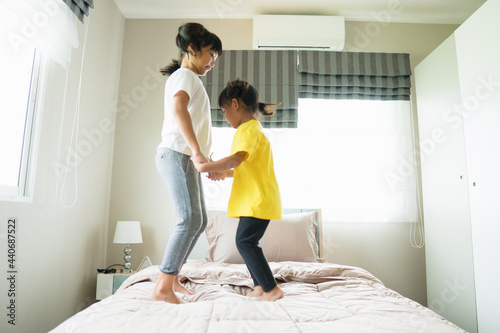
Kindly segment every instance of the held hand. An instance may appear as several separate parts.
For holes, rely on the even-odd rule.
[[[201,154],[194,154],[191,158],[192,161],[194,165],[198,172],[202,172],[201,169],[202,164],[203,164],[209,161],[208,160],[204,155],[200,153]]]
[[[207,176],[208,179],[215,181],[224,180],[226,177],[225,172],[209,172]]]

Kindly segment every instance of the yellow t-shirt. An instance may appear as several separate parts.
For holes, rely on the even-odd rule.
[[[245,159],[239,166],[234,169],[234,178],[227,213],[228,216],[238,218],[242,216],[253,217],[263,219],[282,219],[282,210],[280,194],[274,171],[274,166],[272,152],[270,144],[263,132],[261,124],[255,120],[251,120],[240,125],[237,129],[232,145],[231,154],[243,151],[247,153]]]

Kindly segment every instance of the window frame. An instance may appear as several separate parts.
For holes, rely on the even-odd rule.
[[[26,116],[23,139],[23,144],[19,168],[18,185],[14,186],[0,185],[0,201],[15,202],[32,202],[34,190],[36,163],[38,151],[38,142],[39,124],[41,120],[42,88],[42,83],[44,79],[45,67],[45,60],[41,52],[35,48],[33,58],[33,62],[30,82],[29,97],[27,105]]]

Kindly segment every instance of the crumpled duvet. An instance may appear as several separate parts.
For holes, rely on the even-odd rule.
[[[215,333],[258,332],[371,332],[433,332],[440,333],[464,331],[432,311],[384,286],[377,278],[361,268],[327,263],[280,262],[270,264],[273,273],[286,296],[275,302],[260,302],[246,296],[252,289],[253,284],[245,265],[194,261],[189,261],[184,265],[179,280],[197,294],[193,295],[177,294],[186,304],[174,305],[154,300],[150,296],[159,274],[158,266],[152,266],[129,277],[115,294],[83,310],[59,325],[51,332],[211,332]]]

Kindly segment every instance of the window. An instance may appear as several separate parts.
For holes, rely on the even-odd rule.
[[[272,145],[276,173],[284,207],[321,208],[325,220],[331,222],[417,222],[416,173],[412,162],[413,150],[412,127],[409,101],[333,100],[299,99],[299,120],[297,129],[264,129]],[[231,187],[231,181],[226,179],[222,182],[205,182],[205,190],[208,207],[226,207]],[[214,159],[221,158],[229,154],[234,130],[223,128],[214,128],[213,147]]]
[[[2,75],[0,79],[0,88],[4,93],[3,106],[0,111],[0,198],[10,200],[30,196],[30,166],[33,162],[29,159],[33,157],[33,137],[36,120],[35,113],[35,106],[40,68],[41,57],[35,48],[27,46],[16,50],[5,40],[2,46],[0,56],[0,64]]]

